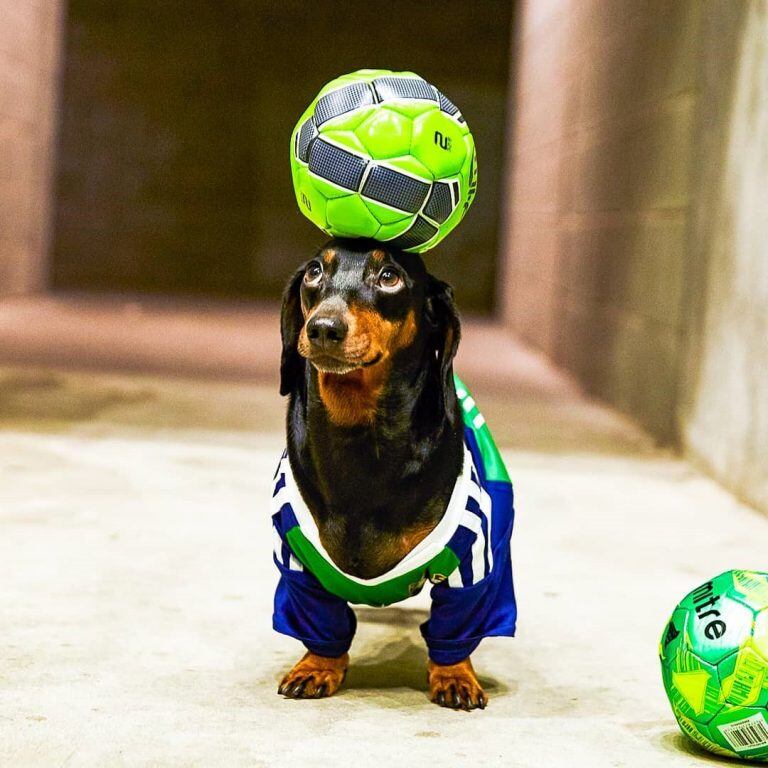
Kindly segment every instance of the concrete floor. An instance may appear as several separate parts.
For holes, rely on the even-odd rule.
[[[704,578],[730,567],[764,568],[768,523],[684,462],[654,450],[648,439],[620,417],[586,401],[549,371],[507,391],[474,392],[504,448],[519,504],[513,552],[521,618],[518,638],[486,640],[473,659],[492,700],[486,712],[458,713],[437,708],[425,698],[425,653],[417,630],[428,602],[425,595],[394,608],[359,610],[360,626],[347,683],[336,698],[315,702],[286,701],[276,695],[277,680],[302,652],[297,643],[272,632],[269,620],[274,579],[267,505],[268,484],[281,446],[282,406],[272,387],[142,377],[0,369],[0,766],[351,766],[465,764],[516,766],[688,766],[718,761],[690,748],[678,733],[661,687],[656,653],[658,637],[675,600]]]

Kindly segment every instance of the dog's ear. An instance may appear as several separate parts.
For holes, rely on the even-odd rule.
[[[452,363],[457,351],[461,334],[460,319],[455,304],[451,286],[429,274],[429,279],[425,306],[427,320],[431,327],[429,356],[434,368],[434,379],[439,389],[441,404],[450,423],[454,424],[456,397]]]
[[[301,306],[300,290],[305,270],[302,266],[291,278],[283,294],[281,313],[281,331],[282,347],[280,371],[280,395],[289,395],[304,373],[304,361],[297,349],[299,335],[304,322]]]

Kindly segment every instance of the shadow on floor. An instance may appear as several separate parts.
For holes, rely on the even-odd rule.
[[[687,754],[699,761],[708,763],[714,765],[729,766],[748,765],[755,765],[755,762],[716,755],[707,751],[698,745],[678,731],[671,731],[664,734],[660,737],[659,742],[663,749],[670,752]]]
[[[351,690],[370,689],[407,688],[419,691],[427,691],[427,652],[419,631],[420,624],[427,620],[429,613],[422,609],[417,610],[394,607],[382,608],[363,608],[355,610],[359,623],[398,628],[391,633],[394,637],[381,644],[370,641],[356,650],[346,681],[346,688]],[[509,687],[491,677],[479,675],[478,679],[487,693],[498,694],[509,692]]]
[[[355,613],[359,623],[381,625],[396,626],[406,630],[418,632],[420,625],[428,619],[430,613],[425,609],[409,609],[393,606],[383,608],[356,608]]]

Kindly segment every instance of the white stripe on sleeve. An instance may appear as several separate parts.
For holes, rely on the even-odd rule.
[[[472,564],[472,584],[476,584],[485,577],[485,539],[482,529],[482,524],[478,516],[467,510],[462,517],[461,524],[476,533],[476,539],[471,548]]]
[[[281,564],[285,565],[283,558],[283,545],[284,543],[274,523],[272,527],[273,543],[273,548],[276,558]],[[288,569],[294,571],[303,571],[304,569],[300,561],[295,557],[288,544],[286,543],[285,545],[289,553]]]
[[[276,495],[273,496],[271,500],[271,509],[273,514],[279,511],[283,505],[290,502],[290,497],[287,485],[283,485]]]
[[[481,489],[480,508],[481,512],[487,521],[487,537],[486,546],[488,558],[488,563],[489,573],[493,568],[493,557],[492,544],[493,540],[492,533],[492,501],[489,495],[485,489]]]
[[[460,567],[457,566],[451,573],[448,578],[447,582],[449,587],[454,588],[461,588],[464,586],[460,571]]]

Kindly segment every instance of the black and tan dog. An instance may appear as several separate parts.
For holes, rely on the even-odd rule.
[[[452,362],[459,343],[460,325],[449,285],[430,275],[418,255],[392,250],[372,241],[334,239],[294,275],[285,292],[282,310],[281,394],[290,396],[287,423],[287,455],[295,481],[318,529],[321,543],[337,568],[356,579],[376,579],[404,559],[441,521],[462,467],[464,449],[462,416],[453,379]],[[283,678],[278,692],[290,698],[317,698],[333,694],[344,680],[349,655],[326,656],[310,651]],[[484,708],[487,700],[468,657],[451,664],[428,663],[429,697],[439,705],[465,709]]]

